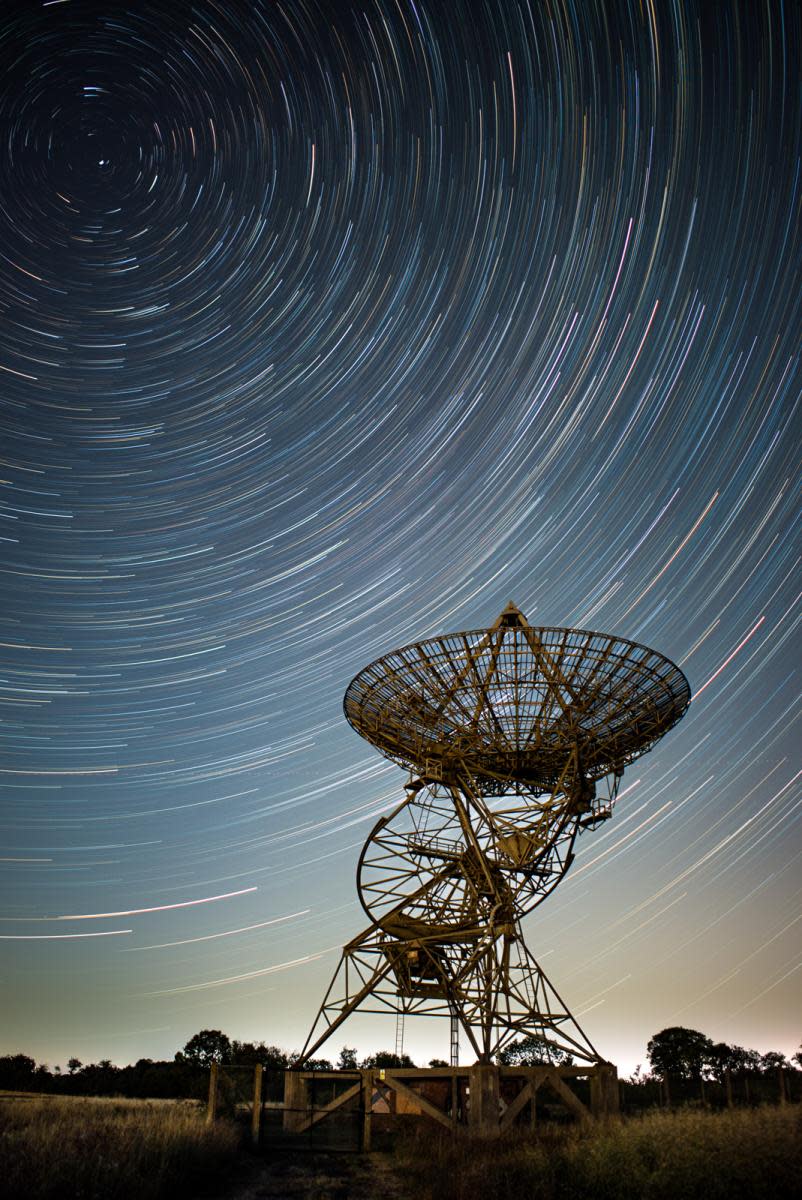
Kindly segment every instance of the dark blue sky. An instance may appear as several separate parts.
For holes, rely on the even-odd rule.
[[[792,1050],[800,1043],[800,844],[797,513],[800,428],[800,8],[785,3],[415,2],[61,3],[5,3],[0,14],[0,181],[0,531],[3,1052],[26,1051],[51,1062],[169,1056],[202,1026],[299,1048],[343,944],[363,926],[353,880],[358,851],[376,819],[400,799],[403,774],[352,733],[341,713],[348,680],[378,654],[437,633],[489,625],[512,598],[534,624],[590,627],[650,644],[682,666],[696,696],[684,721],[626,775],[614,821],[583,837],[571,875],[527,923],[527,941],[603,1054],[632,1066],[655,1030],[678,1022],[755,1048]],[[367,1051],[394,1042],[393,1025],[354,1018],[343,1039]],[[448,1029],[407,1024],[407,1049],[420,1059],[445,1052]]]

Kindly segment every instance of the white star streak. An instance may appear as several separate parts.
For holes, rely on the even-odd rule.
[[[67,914],[52,918],[42,918],[52,920],[92,920],[167,911],[198,906],[220,901],[248,894],[257,891],[256,885],[250,887],[227,893],[192,900],[132,909],[106,912],[74,914]]]
[[[304,909],[297,912],[280,917],[235,929],[188,939],[137,947],[127,947],[123,952],[127,953],[158,949],[214,940],[253,930],[275,925],[307,914],[312,910]]]
[[[265,976],[286,970],[318,960],[342,948],[338,945],[318,952],[256,970],[230,976],[153,992],[140,993],[144,996],[153,996],[177,994],[213,988]]]
[[[67,940],[116,936],[133,933],[131,929],[115,930],[97,932],[61,934],[23,935],[0,935],[0,940],[15,941]]]

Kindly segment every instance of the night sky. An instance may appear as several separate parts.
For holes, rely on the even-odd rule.
[[[537,625],[580,626],[647,643],[682,667],[695,695],[685,719],[626,773],[613,821],[583,835],[569,876],[525,924],[527,943],[601,1052],[627,1070],[644,1060],[647,1037],[673,1023],[761,1050],[794,1051],[802,1038],[797,550],[802,254],[801,10],[795,3],[686,0],[281,0],[5,1],[0,10],[0,449],[3,498],[0,555],[1,1053],[25,1052],[50,1063],[168,1057],[201,1027],[300,1049],[344,943],[367,924],[354,890],[357,856],[375,821],[403,798],[404,775],[346,725],[341,699],[352,676],[374,658],[412,640],[490,625],[510,599]],[[394,1047],[395,1020],[353,1017],[327,1049]],[[448,1023],[407,1021],[405,1048],[419,1062],[448,1055]]]

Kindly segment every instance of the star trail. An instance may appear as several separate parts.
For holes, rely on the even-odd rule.
[[[651,645],[681,666],[696,696],[683,722],[626,774],[613,821],[583,838],[567,881],[526,923],[526,939],[601,1052],[631,1069],[653,1032],[674,1023],[759,1049],[795,1050],[802,1036],[801,847],[798,707],[800,359],[802,318],[801,11],[795,3],[682,0],[285,0],[8,1],[0,12],[0,590],[0,754],[2,1053],[28,1052],[40,1059],[169,1057],[200,1027],[299,1049],[342,946],[364,922],[354,889],[355,862],[373,824],[402,798],[403,773],[358,739],[341,714],[348,681],[379,654],[441,633],[489,626],[512,599],[534,624],[591,628]],[[344,1037],[365,1052],[393,1044],[393,1024],[355,1016]],[[419,1061],[446,1053],[448,1029],[409,1024],[405,1048]]]

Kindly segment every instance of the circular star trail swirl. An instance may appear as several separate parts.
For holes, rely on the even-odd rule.
[[[366,3],[57,0],[4,5],[0,14],[0,459],[2,941],[10,1005],[3,1049],[59,1058],[171,1054],[201,1025],[299,1046],[336,947],[354,932],[356,849],[379,814],[398,802],[401,774],[362,748],[341,716],[342,692],[359,668],[401,643],[490,623],[511,597],[535,624],[591,627],[653,645],[681,665],[697,695],[686,720],[628,779],[613,822],[585,844],[562,891],[527,934],[597,1043],[626,1063],[663,1024],[691,1024],[718,1038],[789,1050],[798,1044],[800,803],[795,668],[800,367],[800,9],[777,0],[751,4],[373,0]],[[369,1031],[366,1051],[391,1034]]]

